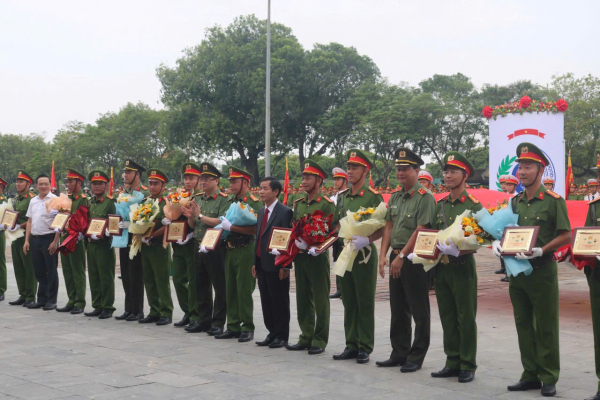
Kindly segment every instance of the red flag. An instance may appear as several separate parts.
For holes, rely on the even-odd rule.
[[[370,170],[370,174],[369,183],[370,187],[374,188],[374,184],[372,178],[372,174]]]
[[[568,162],[568,166],[566,174],[565,191],[565,199],[568,200],[570,189],[570,184],[575,182],[574,181],[574,177],[572,171],[571,154],[571,150],[569,150]]]
[[[58,187],[56,183],[55,172],[54,161],[52,161],[51,181],[51,190],[58,189]]]
[[[288,195],[289,175],[288,164],[288,160],[286,156],[286,169],[284,183],[284,199],[283,203],[284,205],[287,204]]]
[[[111,168],[111,177],[109,187],[109,196],[112,196],[114,189],[113,169],[113,167],[111,167]]]

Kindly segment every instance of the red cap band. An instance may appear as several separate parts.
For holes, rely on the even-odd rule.
[[[229,179],[238,178],[242,178],[248,180],[250,183],[251,179],[250,176],[239,172],[233,171],[232,171],[229,176]]]
[[[466,171],[468,176],[469,174],[470,176],[470,170],[467,166],[467,165],[457,160],[450,160],[445,164],[458,167]]]
[[[339,172],[335,174],[334,173],[333,178],[343,178],[347,180],[348,180],[348,175],[345,173],[344,173]]]
[[[29,177],[28,176],[23,174],[19,174],[17,177],[17,179],[22,179],[28,181],[31,185],[33,182],[33,180]]]
[[[186,168],[184,172],[184,175],[188,174],[200,176],[201,174],[202,173],[198,170],[193,168]]]
[[[316,168],[310,166],[306,168],[305,168],[303,172],[303,174],[311,174],[316,175],[320,177],[324,180],[325,179],[325,175],[321,171]]]
[[[519,162],[521,159],[525,159],[535,161],[540,163],[545,167],[547,166],[544,160],[540,156],[536,154],[531,152],[526,152],[528,153],[521,153],[518,160]]]
[[[85,178],[83,176],[76,173],[70,172],[68,172],[66,178],[69,179],[78,179],[82,181],[85,181]]]
[[[4,185],[2,186],[7,187],[8,185],[8,183],[2,179],[0,177],[0,185]]]
[[[348,161],[348,163],[353,163],[362,165],[368,169],[370,169],[370,166],[368,162],[364,159],[360,157],[356,156],[351,156]]]
[[[503,182],[517,185],[519,184],[518,180],[517,180],[513,178],[505,178],[507,179]]]

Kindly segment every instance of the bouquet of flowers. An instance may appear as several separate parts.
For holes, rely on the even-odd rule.
[[[334,266],[334,272],[339,276],[343,276],[346,271],[352,271],[353,264],[359,252],[351,245],[352,241],[352,236],[370,236],[379,229],[386,225],[387,206],[383,201],[375,208],[360,208],[357,212],[348,211],[345,217],[340,220],[340,228],[338,236],[344,239],[344,247],[337,260]],[[371,246],[360,249],[363,259],[360,263],[367,263],[371,255]]]
[[[242,202],[236,202],[231,204],[224,217],[219,217],[222,222],[226,218],[232,225],[241,226],[249,226],[257,224],[257,212],[247,204]],[[230,232],[228,231],[224,231],[221,238],[223,239],[227,237]],[[222,229],[222,225],[218,224],[214,229]]]
[[[60,212],[69,212],[70,214],[72,204],[72,200],[65,193],[61,193],[60,195],[51,199],[45,203],[47,213],[50,213],[51,210],[57,210]]]
[[[301,239],[307,243],[309,247],[318,245],[328,239],[335,234],[333,223],[333,214],[326,215],[322,210],[316,210],[311,214],[306,215],[299,220],[293,223],[290,239],[290,246],[287,252],[283,252],[275,258],[275,265],[284,267],[290,264],[300,251],[295,243],[296,239]]]
[[[68,238],[64,239],[58,249],[61,254],[66,255],[73,253],[79,239],[79,233],[85,233],[89,223],[88,215],[89,213],[89,208],[85,206],[80,206],[70,218],[65,229],[68,234]]]
[[[123,221],[128,221],[131,219],[129,217],[130,207],[137,204],[141,203],[144,197],[143,193],[136,191],[130,194],[122,193],[118,196],[117,201],[115,205],[116,213],[122,217]],[[112,242],[111,247],[116,248],[123,248],[127,247],[129,234],[128,229],[124,229],[122,235],[123,236],[112,236]]]
[[[156,217],[160,211],[159,199],[147,199],[144,203],[131,205],[130,208],[130,212],[129,216],[131,224],[128,231],[134,235],[130,249],[130,254],[129,252],[130,260],[134,258],[141,248],[142,242],[141,240],[144,233],[153,226]]]
[[[12,232],[7,229],[5,231],[6,242],[6,246],[11,246],[12,242],[24,236],[25,232],[24,228],[20,228]],[[3,218],[4,214],[6,210],[14,211],[13,199],[12,199],[7,202],[0,204],[0,219]]]
[[[181,208],[187,206],[192,198],[192,196],[185,188],[181,188],[165,197],[167,203],[163,210],[166,218],[170,220],[176,220],[180,218],[182,214]]]
[[[488,245],[492,244],[491,243],[492,236],[482,229],[479,225],[476,218],[472,217],[463,217],[461,224],[465,237],[474,236],[480,246]]]

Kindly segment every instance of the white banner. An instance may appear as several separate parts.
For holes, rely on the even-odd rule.
[[[498,116],[496,120],[489,118],[489,132],[490,136],[489,149],[489,190],[500,189],[498,179],[501,175],[510,174],[515,175],[518,179],[516,156],[516,150],[519,143],[526,142],[533,143],[541,149],[551,163],[546,168],[543,178],[552,177],[555,181],[554,191],[564,197],[565,193],[565,161],[564,138],[564,113],[560,112],[554,114],[545,112],[535,113],[526,113],[522,114],[509,114],[504,117]],[[516,191],[521,192],[524,188],[519,184]]]

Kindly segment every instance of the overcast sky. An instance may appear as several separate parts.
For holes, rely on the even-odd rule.
[[[82,0],[0,0],[0,133],[45,133],[49,140],[67,121],[75,120],[92,124],[101,113],[116,111],[128,102],[143,102],[160,109],[160,86],[154,70],[161,62],[172,66],[183,50],[202,41],[205,28],[218,24],[226,26],[237,16],[254,13],[260,18],[267,18],[267,0],[117,0],[88,1]],[[434,74],[465,73],[478,86],[487,83],[507,84],[516,80],[527,79],[543,84],[548,83],[553,75],[572,72],[579,76],[589,74],[600,75],[599,29],[600,1],[553,1],[381,0],[272,0],[272,20],[289,26],[306,49],[316,43],[339,42],[371,57],[392,84],[404,81],[414,85]]]

